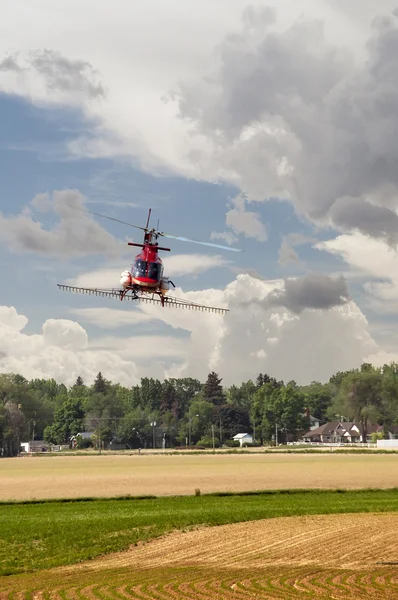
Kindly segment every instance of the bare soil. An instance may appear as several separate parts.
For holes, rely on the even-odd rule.
[[[378,513],[374,514],[349,514],[284,517],[210,527],[201,527],[185,532],[177,531],[126,551],[102,557],[80,565],[74,566],[73,570],[93,570],[129,567],[151,569],[167,567],[215,567],[220,566],[224,569],[249,568],[261,568],[271,566],[315,566],[354,569],[373,568],[378,565],[392,563],[398,566],[398,546],[396,542],[398,531],[398,513]]]

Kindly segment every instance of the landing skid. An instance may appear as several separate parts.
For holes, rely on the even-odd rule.
[[[138,300],[142,299],[142,295],[138,295],[138,289],[131,287],[119,291],[120,297],[121,302],[126,298],[132,300]],[[146,296],[148,294],[152,296],[153,300],[157,295],[159,299],[155,300],[160,302],[163,307],[165,304],[165,299],[164,295],[159,292],[145,292]],[[132,293],[128,296],[129,291]]]
[[[141,292],[133,288],[129,288],[121,290],[111,289],[86,288],[57,284],[61,290],[75,293],[93,295],[110,298],[115,298],[121,300],[128,300],[161,305],[162,307],[179,308],[221,314],[226,314],[230,310],[225,308],[213,307],[193,303],[177,298],[170,296],[164,296],[158,292]]]

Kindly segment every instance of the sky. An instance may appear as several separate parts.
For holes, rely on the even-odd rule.
[[[302,384],[327,380],[334,372],[358,367],[365,361],[380,365],[397,360],[398,240],[398,9],[394,1],[276,0],[246,2],[242,0],[148,0],[144,3],[115,0],[111,12],[105,0],[86,0],[84,12],[77,0],[6,1],[0,26],[0,373],[19,373],[28,378],[52,378],[71,386],[79,375],[90,385],[99,371],[114,383],[133,386],[143,377],[196,377],[203,381],[214,369],[228,386],[265,374]],[[149,208],[161,231],[241,249],[234,252],[168,239],[171,252],[162,254],[166,274],[176,283],[175,295],[195,302],[230,308],[226,316],[135,304],[59,291],[57,283],[94,287],[118,287],[121,272],[132,264],[135,253],[126,242],[142,240],[137,230],[87,213],[85,209],[144,226]]]

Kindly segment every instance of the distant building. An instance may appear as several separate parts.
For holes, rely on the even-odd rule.
[[[24,442],[20,444],[22,451],[27,453],[38,452],[44,452],[48,451],[49,447],[47,443],[42,440],[36,440],[32,441]]]
[[[379,433],[384,431],[383,426],[370,424],[367,428],[367,439],[363,441],[363,430],[362,425],[354,422],[335,421],[324,424],[316,428],[312,428],[306,433],[303,436],[304,441],[308,442],[327,443],[346,443],[371,442],[371,437],[373,433]]]
[[[233,438],[234,441],[239,441],[241,447],[245,444],[252,444],[253,442],[253,438],[251,434],[245,433],[237,433]]]
[[[86,441],[90,441],[95,434],[95,432],[80,432],[75,435],[70,437],[70,441],[73,448],[77,446],[78,437],[79,438]]]

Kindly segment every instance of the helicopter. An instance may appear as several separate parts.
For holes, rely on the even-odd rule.
[[[136,256],[130,270],[124,270],[120,276],[120,289],[85,288],[61,284],[56,285],[63,291],[100,296],[125,300],[138,301],[146,303],[159,304],[163,307],[185,308],[186,309],[225,314],[230,311],[228,309],[197,304],[168,295],[171,286],[175,288],[175,284],[168,277],[164,276],[164,265],[159,255],[159,251],[171,251],[171,249],[159,245],[158,238],[163,237],[204,245],[230,251],[240,252],[240,249],[195,240],[159,231],[159,220],[156,228],[149,228],[151,213],[150,207],[145,228],[99,213],[83,209],[79,209],[94,215],[108,219],[144,231],[143,243],[128,242],[128,245],[142,248],[141,252]]]

